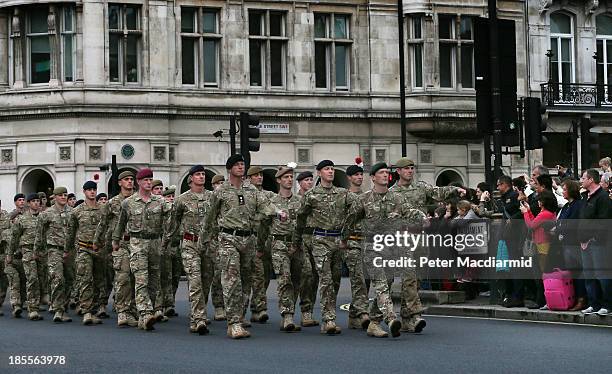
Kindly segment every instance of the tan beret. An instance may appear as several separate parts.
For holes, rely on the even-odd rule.
[[[214,184],[225,181],[225,177],[223,175],[217,174],[212,178],[212,182],[210,183]]]
[[[131,177],[133,178],[135,177],[133,172],[131,171],[124,171],[118,175],[118,180],[121,180],[127,177]]]
[[[176,190],[175,186],[171,186],[168,188],[163,192],[163,196],[174,195]]]
[[[152,188],[155,188],[157,186],[163,186],[163,182],[160,180],[153,180],[152,183]]]
[[[294,169],[292,168],[287,167],[283,166],[282,168],[281,166],[277,172],[276,171],[275,178],[279,178],[288,173],[293,173]]]
[[[58,195],[67,193],[67,188],[65,187],[56,187],[53,191],[53,195]]]
[[[261,167],[257,166],[250,166],[247,172],[247,176],[251,176],[262,172],[263,171]]]
[[[411,159],[405,158],[400,158],[396,163],[394,166],[398,168],[402,168],[410,166],[415,166],[415,164]]]

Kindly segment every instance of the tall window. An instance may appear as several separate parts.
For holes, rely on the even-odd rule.
[[[26,28],[27,26],[27,45],[29,61],[28,68],[29,84],[46,83],[50,82],[50,74],[51,52],[48,30],[47,18],[48,16],[48,8],[33,8],[27,15]]]
[[[221,37],[219,30],[219,11],[215,9],[203,8],[181,7],[181,32],[182,54],[182,83],[185,85],[197,85],[211,87],[218,87],[219,57],[219,44]]]
[[[118,4],[109,4],[108,9],[109,51],[109,79],[111,83],[138,83],[140,78],[139,69],[139,60],[140,42],[142,34],[140,16],[140,6],[136,5]]]
[[[76,26],[74,8],[69,6],[62,8],[61,14],[61,41],[62,63],[62,77],[65,82],[74,82],[74,68],[76,60],[75,53],[75,32]]]
[[[423,47],[424,43],[423,34],[423,15],[415,15],[410,17],[409,28],[409,40],[408,40],[410,52],[411,70],[411,80],[413,88],[423,88]]]
[[[343,14],[335,14],[315,13],[315,86],[320,89],[343,90],[349,90],[350,84],[350,50],[352,43],[350,29],[350,16]]]
[[[473,39],[473,26],[471,17],[459,17],[452,15],[438,15],[438,28],[439,50],[440,87],[445,88],[452,88],[459,84],[461,88],[474,88]]]
[[[282,11],[251,9],[248,13],[249,21],[249,55],[250,77],[250,85],[257,87],[282,88],[285,84],[286,48],[288,39],[286,36],[286,13]]]
[[[552,66],[551,75],[552,81],[556,83],[571,83],[574,81],[573,64],[573,21],[571,17],[565,14],[558,12],[550,14],[551,34]]]

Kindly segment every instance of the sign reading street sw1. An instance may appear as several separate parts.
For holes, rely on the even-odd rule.
[[[289,124],[285,123],[261,123],[258,125],[258,129],[259,127],[261,133],[270,134],[289,134]]]

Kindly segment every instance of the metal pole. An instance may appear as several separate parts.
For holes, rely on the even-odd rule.
[[[237,154],[236,153],[236,123],[235,116],[232,115],[231,119],[230,120],[230,128],[229,133],[230,131],[230,147],[231,155]]]
[[[495,189],[495,183],[494,176],[492,172],[491,163],[491,137],[487,131],[483,137],[484,149],[484,154],[485,176],[485,181],[491,188]]]
[[[578,131],[579,133],[578,125],[578,121],[574,120],[572,122],[572,159],[573,179],[576,180],[580,178],[578,171]]]
[[[497,16],[497,7],[496,0],[488,0],[489,22],[489,38],[491,85],[491,106],[493,130],[494,157],[494,171],[495,179],[502,175],[502,133],[501,110],[500,73],[499,69],[498,46],[499,37],[498,36],[499,30]]]
[[[398,0],[398,30],[399,40],[398,44],[399,48],[399,53],[400,97],[401,134],[402,157],[407,157],[407,144],[406,125],[405,88],[405,72],[404,49],[404,33],[403,10],[403,0]]]

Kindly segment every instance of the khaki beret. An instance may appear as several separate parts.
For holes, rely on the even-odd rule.
[[[172,187],[166,188],[167,189],[163,192],[163,196],[165,196],[174,195],[176,190],[175,186],[170,186]]]
[[[58,195],[67,193],[67,188],[65,187],[56,187],[53,191],[53,195]]]
[[[153,180],[152,183],[152,188],[154,188],[158,186],[163,186],[163,182],[160,180]]]
[[[133,172],[131,171],[124,171],[118,175],[118,180],[121,180],[127,177],[131,177],[133,178],[135,177]]]
[[[405,158],[400,158],[396,163],[394,166],[398,168],[402,168],[410,166],[415,166],[415,164],[411,159]]]
[[[247,172],[247,176],[251,176],[262,172],[263,171],[261,167],[257,166],[250,166]]]
[[[282,168],[281,166],[277,172],[276,171],[275,178],[279,178],[288,173],[293,173],[294,169],[292,168],[287,167],[283,166]]]
[[[223,175],[217,174],[212,178],[212,182],[210,183],[214,184],[225,181],[225,177]]]
[[[47,197],[45,192],[38,192],[38,195],[40,199],[47,198]]]

